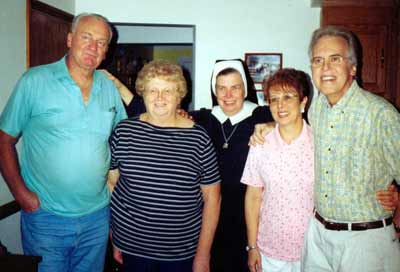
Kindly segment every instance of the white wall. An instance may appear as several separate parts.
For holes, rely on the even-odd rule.
[[[75,13],[75,0],[41,0],[39,1],[62,10],[66,12],[74,15]]]
[[[212,104],[209,94],[209,84],[212,67],[216,59],[231,58],[243,58],[245,52],[283,52],[283,66],[292,67],[309,72],[307,57],[307,47],[312,31],[319,26],[320,8],[312,8],[309,0],[254,0],[250,1],[234,0],[227,1],[223,0],[171,0],[167,1],[161,0],[144,1],[136,0],[97,0],[95,4],[88,0],[75,0],[75,9],[76,13],[88,11],[100,13],[113,22],[129,23],[182,24],[195,25],[195,80],[194,84],[195,90],[195,108],[208,107]]]
[[[26,69],[26,0],[0,0],[0,38],[0,58],[3,62],[0,66],[0,113],[2,112],[7,101],[18,79]],[[20,235],[20,223],[19,225],[20,212],[0,221],[0,240],[8,249],[11,253],[22,253],[22,249]],[[75,0],[41,0],[41,1],[72,14],[75,13]],[[0,205],[4,205],[14,199],[0,174]]]
[[[190,44],[194,42],[194,28],[190,26],[181,27],[154,26],[116,25],[116,28],[118,32],[118,43],[176,43],[188,43]]]
[[[25,19],[26,12],[25,8],[26,4],[25,0],[2,0],[0,3],[0,38],[0,58],[2,61],[2,65],[0,65],[0,112],[2,111],[12,91],[13,87],[18,79],[26,69],[26,47],[25,34],[26,30]],[[19,213],[14,215],[0,221],[0,241],[6,246],[10,252],[18,253],[22,252],[20,241],[19,222]],[[10,202],[13,198],[1,176],[0,177],[0,205]]]

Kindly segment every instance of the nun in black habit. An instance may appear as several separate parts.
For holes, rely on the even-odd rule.
[[[214,106],[211,110],[203,109],[191,113],[196,123],[204,127],[210,136],[215,146],[218,157],[222,181],[221,186],[221,194],[222,198],[220,218],[211,253],[211,270],[216,272],[225,271],[248,271],[246,245],[247,247],[246,229],[244,213],[244,199],[246,186],[240,182],[249,149],[248,143],[256,124],[273,121],[272,116],[267,106],[259,106],[251,101],[255,96],[254,88],[248,81],[243,63],[241,60],[223,60],[215,63],[211,81],[211,86]]]

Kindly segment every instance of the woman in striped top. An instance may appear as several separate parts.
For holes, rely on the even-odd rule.
[[[220,199],[220,180],[216,156],[211,140],[204,129],[196,125],[190,120],[180,116],[176,112],[181,100],[186,94],[186,84],[180,66],[164,61],[152,61],[142,69],[136,82],[136,89],[142,95],[147,111],[138,117],[125,120],[118,124],[110,138],[111,154],[111,169],[109,177],[110,183],[117,184],[111,198],[111,229],[114,248],[114,258],[123,265],[123,271],[209,271],[210,250],[219,215]]]

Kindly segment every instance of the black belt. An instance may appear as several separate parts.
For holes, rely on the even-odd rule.
[[[325,220],[322,216],[315,212],[315,217],[320,223],[324,225],[325,229],[332,230],[343,231],[341,230],[350,231],[362,231],[370,229],[382,228],[382,227],[391,225],[392,223],[392,217],[387,218],[379,221],[366,222],[354,223],[341,223],[333,222]]]

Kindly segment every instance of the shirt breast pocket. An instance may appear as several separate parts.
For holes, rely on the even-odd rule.
[[[101,111],[96,118],[94,129],[96,132],[104,135],[108,137],[110,135],[113,128],[114,121],[115,117],[115,112],[113,111]]]

